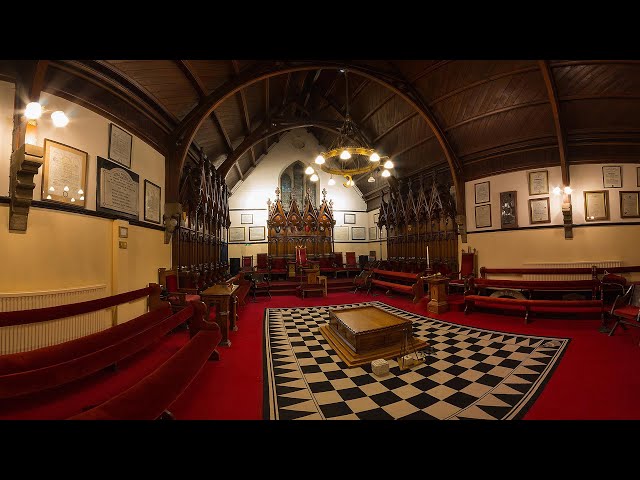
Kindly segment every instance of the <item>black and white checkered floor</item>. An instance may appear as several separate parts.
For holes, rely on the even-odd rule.
[[[458,325],[417,315],[379,302],[300,308],[265,309],[265,418],[273,419],[521,419],[549,378],[567,346],[570,339],[511,334]],[[328,310],[367,304],[376,305],[390,312],[413,321],[414,335],[427,341],[433,350],[424,363],[401,372],[395,360],[389,360],[390,373],[383,377],[378,377],[372,373],[370,364],[348,369],[318,330],[318,326],[328,322]]]

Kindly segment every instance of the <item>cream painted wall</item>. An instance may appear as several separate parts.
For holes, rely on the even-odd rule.
[[[320,170],[314,162],[315,157],[324,149],[313,135],[304,129],[288,131],[270,150],[246,179],[233,193],[230,198],[230,215],[232,227],[245,227],[245,243],[229,243],[229,257],[254,256],[258,253],[267,253],[267,242],[259,243],[249,241],[249,225],[241,223],[241,214],[253,214],[253,226],[266,226],[267,214],[267,199],[275,200],[275,190],[278,185],[281,172],[292,163],[299,160],[314,167],[319,176],[319,191],[327,188],[327,198],[333,200],[334,216],[337,226],[344,226],[344,213],[356,213],[356,224],[350,226],[361,226],[367,229],[367,241],[355,241],[335,243],[335,251],[340,252],[354,251],[358,255],[367,255],[371,249],[368,241],[370,221],[373,216],[366,212],[366,204],[357,189],[343,187],[340,179],[336,179],[336,185],[330,187],[327,183],[331,176]],[[305,146],[298,149],[293,143]]]
[[[106,284],[110,295],[140,288],[158,280],[157,268],[171,266],[171,246],[164,244],[164,232],[131,225],[126,221],[108,219],[31,207],[27,233],[8,233],[8,204],[0,204],[0,262],[10,274],[0,277],[0,291],[9,292],[48,290]],[[87,188],[86,192],[87,210],[96,210],[96,156],[108,157],[108,142],[109,120],[85,108],[61,98],[43,93],[40,100],[46,111],[63,110],[71,120],[66,128],[54,128],[47,112],[38,121],[38,144],[43,145],[45,137],[88,152]],[[162,188],[161,208],[164,206],[164,156],[133,135],[131,170],[140,175],[139,194],[139,220],[144,221],[144,179],[149,180]],[[13,84],[0,81],[0,195],[7,196],[13,122]],[[146,303],[139,301],[119,307],[118,322],[123,322],[143,312]],[[41,200],[42,167],[35,180],[34,200]],[[119,239],[117,233],[119,225],[128,226],[128,239]],[[119,249],[119,240],[127,241],[127,249]]]

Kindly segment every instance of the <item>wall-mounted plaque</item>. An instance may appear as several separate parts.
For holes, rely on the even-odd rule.
[[[640,167],[637,167],[637,187],[640,187]]]
[[[132,136],[132,135],[123,130],[112,122],[109,126],[109,139],[108,158],[131,169]]]
[[[355,224],[356,222],[356,214],[354,213],[345,213],[344,216],[344,224]]]
[[[230,227],[229,230],[229,242],[244,242],[245,240],[245,227]]]
[[[241,224],[253,224],[253,214],[241,214]]]
[[[138,220],[138,207],[139,175],[126,169],[119,165],[101,157],[97,157],[97,203],[96,207],[97,211],[101,211],[109,213],[113,213],[133,219]]]
[[[85,207],[86,176],[88,153],[49,139],[44,139],[44,162],[42,182],[42,200],[63,203],[83,208]]]
[[[585,216],[585,220],[589,222],[601,220],[609,220],[609,199],[607,190],[600,191],[584,191]]]
[[[536,195],[549,194],[548,174],[548,170],[542,170],[540,171],[536,171],[528,172],[528,181],[529,195]]]
[[[377,238],[377,227],[369,227],[369,240],[376,240]]]
[[[488,182],[483,182],[474,184],[475,194],[475,204],[485,203],[490,201],[490,182],[486,181]]]
[[[380,231],[380,239],[386,239],[387,237],[387,229],[384,225]]]
[[[336,226],[335,228],[334,226],[334,241],[337,242],[348,242],[349,240],[349,227],[340,226]]]
[[[365,227],[351,227],[352,233],[352,240],[366,240],[366,231]]]
[[[621,218],[633,218],[640,217],[640,205],[639,207],[640,192],[636,191],[621,191],[620,194],[620,208]]]
[[[258,227],[249,227],[249,241],[261,241],[265,240],[265,228],[264,226],[260,226]]]
[[[145,179],[144,188],[144,220],[155,223],[161,223],[161,217],[160,213],[161,207],[161,187]]]
[[[505,229],[518,227],[517,212],[517,191],[510,191],[506,192],[501,192],[500,195],[501,228]]]
[[[602,166],[603,174],[603,188],[622,188],[622,173],[621,166]]]
[[[490,203],[485,205],[475,206],[475,214],[476,228],[484,228],[492,226],[491,221],[491,207]]]
[[[530,223],[533,224],[550,223],[550,211],[549,196],[544,198],[534,199],[529,199],[529,211]]]

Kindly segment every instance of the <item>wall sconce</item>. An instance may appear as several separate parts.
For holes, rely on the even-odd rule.
[[[37,141],[37,121],[45,111],[39,103],[40,102],[31,102],[26,106],[24,114],[27,120],[25,135],[25,144],[36,145]],[[64,112],[58,110],[51,113],[51,119],[55,127],[59,128],[63,128],[69,123],[69,119]]]

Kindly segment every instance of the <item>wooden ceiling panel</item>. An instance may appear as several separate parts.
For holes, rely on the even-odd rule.
[[[439,60],[394,60],[393,62],[400,72],[407,80],[412,81],[417,78],[420,78],[436,64],[440,62]]]
[[[195,72],[203,83],[208,94],[223,84],[235,75],[232,66],[231,60],[188,60]]]
[[[383,155],[391,155],[419,142],[427,135],[428,128],[421,117],[415,116],[398,128],[392,131],[381,139],[375,146],[378,151]]]
[[[388,98],[393,93],[385,87],[376,82],[369,82],[362,93],[350,104],[351,116],[359,122],[366,116],[370,115],[373,110],[378,108],[382,102]],[[335,90],[341,89],[344,92],[344,82],[339,82]]]
[[[402,128],[402,124],[390,131],[393,127],[412,115],[418,114],[413,108],[398,96],[394,96],[390,101],[386,103],[364,122],[360,125],[373,134],[374,138],[384,134],[387,132],[391,133],[398,128]]]
[[[640,132],[640,99],[596,99],[569,101],[561,101],[560,110],[564,126],[568,133],[575,133],[583,131],[616,132],[633,131]]]
[[[461,157],[476,152],[493,148],[503,144],[509,144],[519,140],[542,137],[548,135],[555,135],[555,129],[549,104],[544,104],[510,111],[486,117],[478,121],[465,124],[458,128],[448,131],[447,135],[455,152]]]
[[[265,117],[265,93],[264,82],[258,82],[244,89],[244,93],[246,100],[248,110],[248,114],[253,128]]]
[[[508,153],[501,155],[468,163],[463,166],[465,180],[470,181],[485,177],[491,175],[513,171],[554,166],[559,165],[559,152],[556,145],[551,145],[546,147],[527,151]],[[527,175],[523,171],[522,176]]]
[[[598,65],[576,65],[553,67],[552,70],[560,98],[579,96],[609,97],[614,96],[640,96],[640,65],[614,64],[600,64]]]
[[[242,107],[239,95],[233,95],[222,103],[215,111],[219,118],[232,143],[235,142],[238,137],[244,137],[246,132],[245,132]]]
[[[432,139],[405,153],[394,158],[394,170],[396,175],[401,178],[407,177],[421,171],[427,170],[437,165],[447,161],[439,144],[435,138]]]

